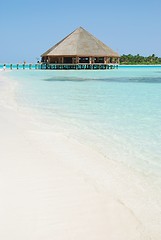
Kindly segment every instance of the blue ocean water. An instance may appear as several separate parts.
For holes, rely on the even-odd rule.
[[[96,149],[109,159],[120,162],[128,166],[144,173],[159,177],[161,172],[161,76],[161,66],[120,66],[118,70],[80,71],[54,71],[32,70],[26,70],[12,71],[7,74],[18,82],[18,87],[16,97],[18,102],[22,107],[31,108],[36,114],[40,114],[45,121],[53,127],[57,126],[69,136],[90,145]]]

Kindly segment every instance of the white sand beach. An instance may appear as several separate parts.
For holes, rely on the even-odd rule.
[[[34,117],[25,114],[14,104],[9,104],[12,94],[12,88],[8,87],[10,82],[4,78],[0,72],[0,166],[0,239],[7,240],[15,239],[18,240],[33,240],[37,239],[48,240],[54,239],[59,240],[80,240],[84,239],[93,240],[128,240],[151,239],[144,230],[144,225],[137,217],[134,212],[130,209],[115,195],[116,189],[109,188],[116,181],[111,178],[108,166],[100,154],[59,133],[53,132],[47,125],[35,122]],[[2,90],[5,89],[5,94]]]

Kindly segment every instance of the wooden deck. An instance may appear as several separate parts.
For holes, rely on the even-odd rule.
[[[112,69],[116,69],[118,68],[118,64],[46,64],[44,63],[39,66],[40,67],[42,68],[40,69],[55,70],[103,70]]]
[[[21,69],[25,70],[26,69],[49,70],[105,70],[118,69],[118,64],[87,64],[83,63],[77,64],[51,64],[43,63],[40,63],[36,64],[5,64],[6,68],[6,69],[10,69],[12,70],[17,69],[17,70]],[[0,65],[2,68],[3,66],[3,64]]]

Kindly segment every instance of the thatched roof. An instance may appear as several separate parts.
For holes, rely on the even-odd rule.
[[[66,37],[51,48],[43,54],[42,53],[42,57],[47,56],[104,56],[115,57],[119,57],[118,53],[114,52],[114,51],[99,40],[87,31],[81,27],[79,27],[74,31]]]

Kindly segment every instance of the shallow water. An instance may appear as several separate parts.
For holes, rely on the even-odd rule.
[[[161,106],[161,67],[136,67],[121,67],[117,70],[81,71],[52,71],[30,70],[11,71],[6,74],[18,82],[18,86],[16,94],[16,100],[19,106],[26,109],[32,109],[33,113],[39,116],[40,120],[50,125],[55,131],[59,131],[74,139],[91,147],[100,152],[107,160],[110,160],[119,165],[121,164],[138,176],[138,174],[145,178],[145,182],[150,183],[151,186],[149,194],[157,197],[156,202],[152,202],[152,209],[149,211],[153,211],[155,204],[159,204],[159,195],[161,198]],[[161,212],[155,217],[161,221]],[[148,198],[148,192],[144,195]]]
[[[95,146],[107,156],[117,161],[122,161],[129,165],[134,165],[141,170],[157,174],[161,169],[161,147],[160,149],[161,139],[161,67],[120,67],[120,70],[104,71],[26,71],[15,71],[8,73],[19,81],[19,87],[17,100],[20,101],[22,106],[28,106],[44,115],[45,119],[52,124],[57,124],[70,135],[82,141],[86,141]]]

